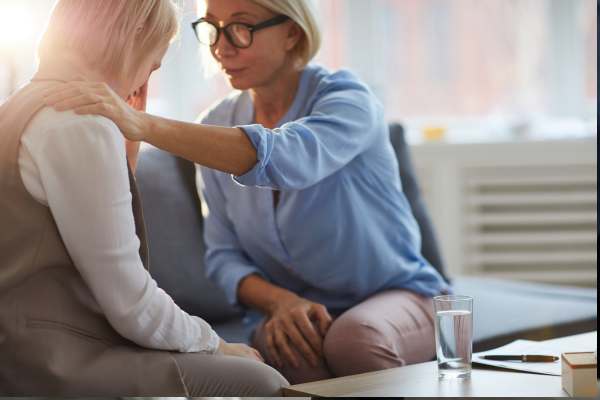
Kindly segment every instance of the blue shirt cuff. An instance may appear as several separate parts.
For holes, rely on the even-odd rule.
[[[266,175],[266,167],[269,161],[271,152],[273,148],[273,135],[268,132],[265,128],[260,125],[246,125],[237,127],[244,131],[255,148],[257,153],[257,162],[253,168],[243,175],[239,176],[232,175],[233,180],[239,184],[245,186],[269,186],[269,180]]]

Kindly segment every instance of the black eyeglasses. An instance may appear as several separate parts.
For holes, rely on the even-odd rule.
[[[211,46],[216,45],[220,37],[221,32],[223,32],[231,45],[237,48],[245,49],[251,46],[253,42],[254,33],[260,30],[277,25],[281,24],[287,21],[289,17],[285,15],[278,15],[278,16],[255,25],[239,22],[233,22],[223,27],[220,27],[214,23],[202,18],[192,23],[192,27],[199,42],[206,45]]]

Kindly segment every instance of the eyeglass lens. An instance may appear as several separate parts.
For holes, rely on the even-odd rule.
[[[252,39],[252,32],[248,27],[242,24],[233,23],[224,28],[224,33],[234,47],[244,48],[250,46]],[[198,39],[203,44],[212,46],[216,44],[219,35],[218,28],[209,22],[204,21],[198,24],[197,24],[195,28]]]

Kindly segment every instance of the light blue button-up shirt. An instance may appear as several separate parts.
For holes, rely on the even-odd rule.
[[[330,72],[321,67],[310,65],[302,73],[298,91],[291,107],[274,130],[255,124],[252,99],[247,92],[236,92],[205,113],[200,120],[204,124],[241,127],[257,150],[258,163],[243,176],[235,176],[202,167],[202,196],[207,207],[204,227],[206,247],[205,270],[209,277],[224,290],[229,301],[237,305],[237,289],[240,281],[249,274],[258,274],[274,284],[292,291],[305,298],[322,304],[332,311],[343,311],[380,291],[393,288],[404,288],[430,297],[449,290],[447,283],[420,254],[421,243],[419,230],[401,186],[398,169],[382,107],[370,90],[348,71]],[[276,209],[273,203],[273,188],[281,192]]]

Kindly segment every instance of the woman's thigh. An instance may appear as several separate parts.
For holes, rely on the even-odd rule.
[[[404,290],[389,290],[375,295],[345,312],[335,320],[325,338],[324,351],[329,369],[337,376],[342,376],[396,367],[431,360],[435,354],[434,322],[433,317],[432,299]]]
[[[175,353],[173,357],[179,368],[182,380],[188,391],[188,396],[250,397],[261,396],[280,396],[282,388],[288,386],[288,382],[277,371],[265,364],[245,358],[219,355],[211,355],[195,353]]]

